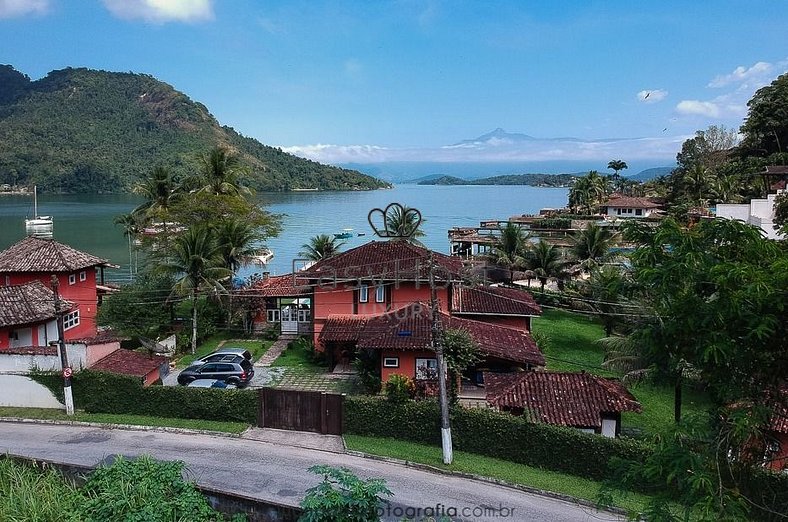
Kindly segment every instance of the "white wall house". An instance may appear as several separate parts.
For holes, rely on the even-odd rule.
[[[758,227],[763,230],[767,238],[772,239],[780,239],[783,237],[778,231],[774,224],[774,204],[777,194],[770,194],[764,199],[753,199],[749,203],[739,204],[718,204],[716,208],[716,215],[720,218],[736,220],[740,220]]]
[[[639,219],[648,217],[657,212],[663,206],[654,202],[647,198],[637,197],[617,197],[611,199],[602,206],[606,208],[606,216],[613,218],[623,218],[621,219],[634,218]]]

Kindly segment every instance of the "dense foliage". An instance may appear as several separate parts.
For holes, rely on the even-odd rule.
[[[507,175],[502,175],[469,180],[452,176],[444,176],[437,178],[420,181],[418,185],[527,185],[545,187],[565,187],[570,186],[577,179],[578,175],[574,174],[545,174],[531,173],[529,174]]]
[[[348,469],[319,465],[308,468],[311,472],[323,476],[323,480],[317,485],[307,491],[301,505],[304,511],[298,521],[303,522],[369,522],[380,520],[378,512],[384,501],[382,495],[390,496],[394,494],[386,486],[385,480],[379,479],[374,479],[361,480]]]
[[[87,192],[100,193],[129,191],[137,179],[154,165],[168,166],[179,177],[195,169],[202,152],[218,145],[237,151],[243,164],[248,168],[244,182],[256,190],[277,191],[312,188],[324,190],[363,190],[385,187],[385,183],[355,171],[324,165],[294,156],[241,135],[231,128],[219,124],[204,106],[150,75],[69,68],[50,72],[45,78],[34,81],[4,65],[0,71],[0,183],[35,184],[43,191],[72,193]]]

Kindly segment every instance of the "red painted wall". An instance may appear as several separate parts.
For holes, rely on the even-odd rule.
[[[397,374],[402,375],[415,380],[416,370],[415,368],[416,358],[435,358],[435,352],[429,351],[383,351],[381,354],[381,381],[385,384],[391,375]],[[383,367],[383,360],[387,357],[399,357],[399,368],[387,368]]]
[[[10,336],[11,332],[15,330],[31,328],[32,332],[32,338],[30,346],[45,346],[46,344],[45,339],[39,339],[38,331],[38,327],[42,325],[46,326],[46,322],[41,322],[25,325],[17,325],[8,327],[0,328],[0,350],[6,349],[10,348],[11,341]]]
[[[64,299],[72,302],[75,306],[70,311],[79,310],[80,324],[65,331],[65,340],[69,340],[92,337],[97,334],[96,325],[97,295],[96,288],[96,272],[94,268],[87,268],[84,270],[71,273],[58,273],[59,289],[60,296]],[[51,288],[51,273],[24,272],[8,274],[11,285],[23,284],[36,280],[41,281],[47,288]],[[69,275],[75,275],[75,284],[69,284]],[[85,271],[86,281],[80,281],[80,274]]]
[[[788,434],[774,433],[770,433],[779,441],[779,448],[778,452],[771,461],[768,466],[771,469],[775,471],[780,471],[788,468]]]

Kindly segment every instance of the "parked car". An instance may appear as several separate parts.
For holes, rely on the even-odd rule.
[[[238,347],[223,347],[211,353],[193,361],[189,366],[194,366],[204,364],[208,362],[237,362],[235,358],[244,359],[251,361],[252,354],[247,349]]]
[[[224,381],[213,379],[197,379],[192,381],[187,384],[188,387],[201,388],[219,388],[234,389],[237,387],[232,384],[228,384]]]
[[[178,376],[178,383],[182,385],[186,385],[198,379],[208,379],[219,380],[228,384],[232,384],[241,387],[247,386],[254,376],[254,370],[250,361],[241,357],[233,356],[237,359],[233,361],[211,362],[186,368]]]

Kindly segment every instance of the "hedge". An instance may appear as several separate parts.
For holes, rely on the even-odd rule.
[[[521,417],[489,410],[457,407],[451,410],[452,437],[455,449],[598,480],[610,478],[608,462],[614,457],[631,460],[642,460],[651,448],[646,443],[627,439],[614,439],[583,433],[575,429],[528,422]],[[430,444],[440,444],[440,420],[439,407],[435,401],[410,401],[403,404],[394,404],[384,399],[368,397],[345,397],[345,431],[353,434],[401,439]]]
[[[102,413],[143,415],[170,418],[178,418],[242,422],[255,425],[257,419],[258,395],[254,390],[228,390],[162,386],[143,387],[139,379],[133,377],[91,370],[84,370],[72,376],[72,389],[76,408],[81,409],[89,413]],[[30,377],[49,388],[62,403],[63,400],[63,380],[59,373],[48,373],[33,373]]]

